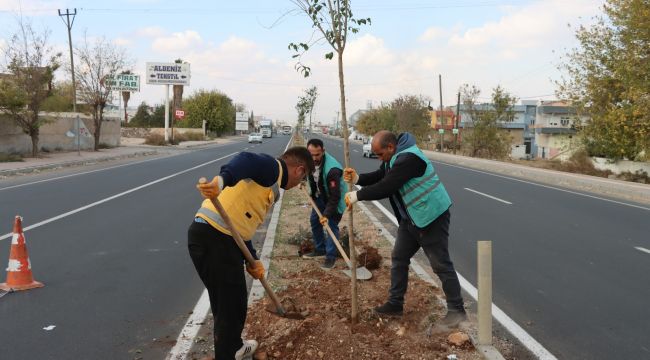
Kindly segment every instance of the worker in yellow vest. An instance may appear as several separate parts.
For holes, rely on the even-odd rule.
[[[227,164],[221,167],[220,173],[211,182],[197,185],[198,190],[205,199],[188,230],[188,246],[190,255],[196,269],[208,292],[214,320],[214,339],[215,359],[240,360],[253,354],[259,344],[254,340],[242,341],[241,334],[245,323],[247,311],[247,289],[243,266],[244,258],[227,226],[209,199],[217,196],[231,220],[235,228],[256,260],[254,264],[245,266],[247,271],[255,280],[264,277],[265,271],[263,264],[259,261],[251,240],[257,229],[279,197],[281,188],[287,190],[296,186],[315,168],[310,152],[304,147],[291,147],[278,160],[266,154],[242,152],[237,155]]]

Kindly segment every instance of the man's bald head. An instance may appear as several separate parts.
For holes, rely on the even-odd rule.
[[[381,130],[376,133],[373,137],[371,145],[371,151],[376,154],[379,159],[385,162],[388,162],[396,152],[397,144],[397,136],[393,133],[389,131],[385,130]]]

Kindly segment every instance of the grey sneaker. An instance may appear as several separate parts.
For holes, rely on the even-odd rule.
[[[312,252],[305,254],[301,257],[304,259],[317,259],[324,258],[325,256],[325,252],[321,252],[313,251]]]
[[[321,263],[321,268],[327,270],[334,268],[336,261],[336,259],[334,258],[326,258],[322,264]]]
[[[243,343],[242,347],[235,353],[235,359],[238,360],[242,360],[246,358],[252,358],[253,355],[258,346],[258,344],[256,340],[244,340]]]
[[[465,311],[460,311],[448,310],[447,314],[445,316],[442,320],[442,323],[446,326],[452,328],[456,327],[462,322],[467,320],[467,315]]]
[[[382,305],[374,308],[374,313],[378,315],[389,316],[402,316],[403,314],[403,306],[395,305],[388,302],[387,302]]]

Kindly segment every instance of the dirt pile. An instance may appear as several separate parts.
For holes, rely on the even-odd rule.
[[[316,261],[305,261],[304,269],[297,273],[287,273],[283,277],[289,284],[286,289],[278,293],[281,298],[293,298],[295,309],[307,315],[303,321],[281,318],[267,311],[270,301],[266,298],[254,304],[249,310],[246,329],[247,337],[255,339],[261,343],[255,358],[262,359],[444,359],[450,354],[455,354],[461,359],[479,359],[470,343],[457,348],[450,344],[446,338],[457,330],[441,331],[432,331],[434,322],[445,313],[434,297],[441,291],[416,278],[411,278],[403,318],[377,317],[371,310],[385,300],[389,283],[388,268],[383,268],[375,272],[372,280],[358,283],[359,305],[358,324],[352,325],[350,319],[350,279],[338,270],[327,271],[320,269]],[[341,263],[336,266],[342,268]]]

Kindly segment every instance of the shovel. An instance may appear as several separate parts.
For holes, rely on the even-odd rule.
[[[351,277],[351,272],[352,266],[350,260],[345,252],[342,247],[340,243],[327,223],[324,226],[326,229],[347,265],[350,270],[343,270],[342,272]],[[356,278],[359,280],[368,280],[372,278],[372,274],[367,268],[363,267],[358,267],[356,270]],[[309,194],[306,189],[302,188],[308,197],[312,206],[312,207],[320,218],[323,216],[314,201]]]
[[[232,235],[236,243],[242,252],[247,263],[252,265],[255,261],[240,235],[235,229],[229,217],[217,197],[213,198],[210,198],[210,200],[226,224]],[[283,317],[297,319],[303,319],[304,316],[296,312],[287,312],[283,306],[280,300],[270,286],[265,277],[263,277],[259,280],[267,293],[275,305],[275,311],[266,308],[271,312]],[[207,179],[203,177],[199,179],[199,183],[206,183]]]

